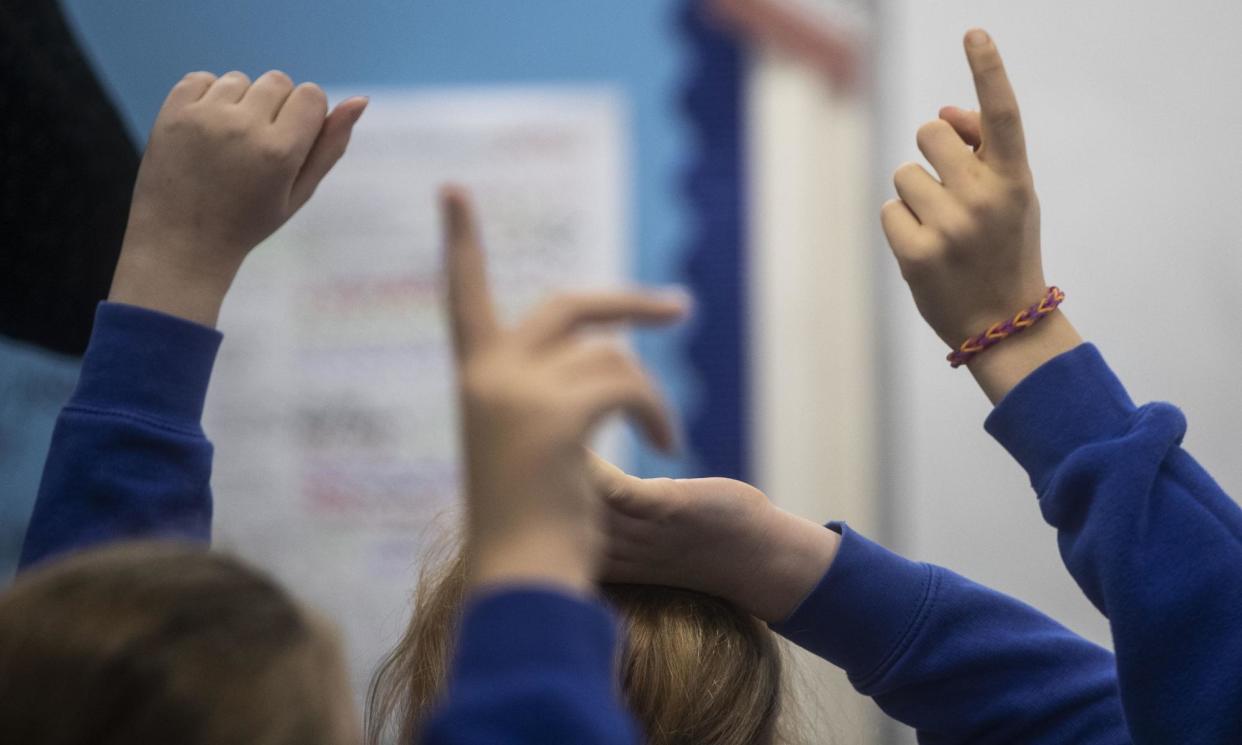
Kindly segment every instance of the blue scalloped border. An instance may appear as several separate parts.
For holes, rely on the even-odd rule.
[[[748,480],[750,475],[750,437],[748,417],[750,392],[746,334],[748,313],[746,257],[746,195],[744,106],[745,54],[737,39],[715,24],[702,0],[685,0],[679,19],[679,30],[688,50],[689,72],[681,91],[681,104],[693,136],[693,152],[680,182],[690,217],[690,231],[685,252],[685,277],[696,299],[696,323],[686,342],[686,357],[699,382],[700,398],[687,424],[689,442],[699,468],[704,474]]]

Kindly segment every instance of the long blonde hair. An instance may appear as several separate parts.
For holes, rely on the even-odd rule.
[[[775,745],[784,741],[780,731],[783,681],[783,654],[774,634],[764,624],[721,599],[688,590],[656,586],[604,585],[601,593],[620,618],[624,629],[618,680],[624,700],[652,745]],[[368,745],[380,745],[390,735],[400,744],[414,741],[443,690],[467,586],[466,559],[460,554],[446,561],[431,562],[420,577],[413,615],[405,634],[375,674],[369,696],[366,728]]]

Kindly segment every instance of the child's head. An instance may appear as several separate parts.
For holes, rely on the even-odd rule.
[[[259,745],[345,745],[357,742],[356,719],[336,632],[290,598],[276,583],[232,558],[187,547],[157,544],[133,544],[85,552],[23,575],[0,600],[0,740],[26,745],[55,744],[164,743],[203,745],[244,742]]]
[[[602,595],[621,618],[624,630],[619,670],[622,695],[652,745],[773,745],[779,741],[778,726],[783,678],[781,652],[775,636],[764,624],[722,600],[696,592],[656,586],[603,585]],[[372,687],[367,741],[379,744],[386,731],[396,732],[398,742],[411,742],[443,689],[459,615],[467,589],[466,561],[459,556],[422,574],[413,616],[405,634],[378,673]]]

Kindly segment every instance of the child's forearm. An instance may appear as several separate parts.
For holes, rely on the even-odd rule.
[[[771,624],[781,634],[845,670],[859,691],[872,697],[893,716],[946,742],[1121,743],[1126,741],[1112,654],[1083,640],[1028,606],[943,570],[903,559],[841,525],[824,527],[779,510],[758,489],[730,479],[637,479],[597,458],[592,480],[608,508],[609,540],[604,580],[682,587],[722,597]]]
[[[238,71],[218,77],[201,72],[188,74],[170,92],[155,123],[137,178],[126,234],[110,297],[99,309],[77,390],[58,420],[22,557],[23,566],[92,543],[128,538],[177,537],[208,541],[211,515],[210,478],[212,451],[199,422],[220,335],[213,328],[224,296],[245,255],[301,207],[343,151],[366,100],[349,99],[329,114],[325,95],[312,83],[295,87],[285,74],[271,71],[253,83]]]

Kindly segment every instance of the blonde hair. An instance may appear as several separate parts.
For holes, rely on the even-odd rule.
[[[601,594],[622,620],[623,636],[618,673],[623,697],[651,745],[776,745],[784,740],[779,730],[783,682],[783,657],[775,636],[764,624],[721,599],[687,590],[656,586],[603,585]],[[420,576],[413,615],[406,632],[378,670],[371,686],[367,717],[367,743],[378,745],[391,735],[398,742],[413,742],[443,691],[467,586],[466,560],[460,554],[447,561],[433,562]]]
[[[260,745],[339,745],[356,722],[339,701],[348,696],[340,648],[333,633],[294,602],[274,581],[234,559],[195,548],[166,544],[130,544],[85,552],[24,574],[0,600],[0,742],[28,745],[104,745],[126,743],[179,743],[183,745],[218,745],[245,742]]]

